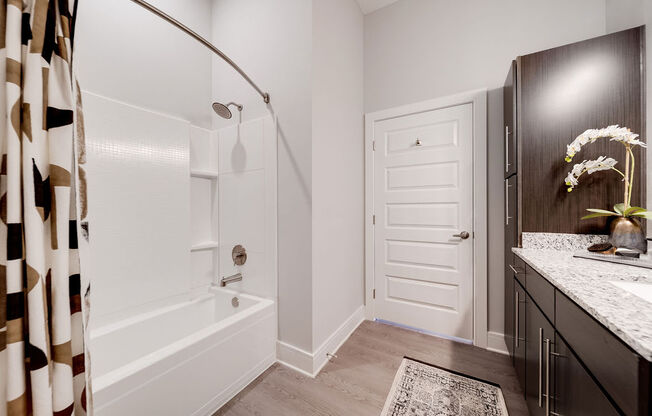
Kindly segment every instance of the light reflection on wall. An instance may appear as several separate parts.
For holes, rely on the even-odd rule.
[[[580,60],[576,60],[564,66],[560,66],[553,76],[541,87],[545,98],[539,101],[540,111],[547,116],[570,114],[572,108],[581,108],[600,98],[593,87],[601,84],[603,79],[612,77],[616,67],[612,57],[607,54],[593,54]]]

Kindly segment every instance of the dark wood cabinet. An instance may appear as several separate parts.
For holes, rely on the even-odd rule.
[[[525,310],[526,320],[525,328],[526,362],[526,380],[525,384],[526,400],[531,416],[546,416],[550,414],[545,411],[550,406],[548,395],[550,389],[549,376],[549,362],[545,354],[546,348],[549,348],[549,344],[554,338],[554,330],[552,325],[531,297],[526,294]]]
[[[516,94],[517,90],[516,86],[517,78],[517,62],[513,61],[509,71],[505,82],[503,91],[504,107],[504,139],[505,161],[504,165],[505,171],[505,179],[517,173],[517,155],[516,114],[517,109]]]
[[[524,289],[517,280],[514,280],[514,294],[513,294],[515,302],[515,319],[513,324],[515,328],[514,341],[514,352],[513,356],[517,377],[522,387],[526,387],[526,294]]]
[[[611,172],[599,172],[582,178],[582,183],[571,193],[567,193],[564,178],[574,165],[564,161],[567,145],[586,129],[618,124],[640,134],[645,142],[645,27],[640,27],[519,57],[511,65],[503,88],[504,110],[504,129],[501,142],[494,145],[504,149],[505,315],[505,340],[532,415],[572,416],[624,414],[628,416],[652,415],[652,365],[565,296],[547,280],[512,253],[512,247],[520,246],[523,232],[574,233],[602,234],[607,230],[605,218],[580,221],[587,208],[609,209],[622,198],[622,182]],[[606,155],[624,163],[624,147],[607,140],[600,140],[582,149],[574,163]],[[632,205],[646,200],[645,155],[638,146],[635,150],[637,175],[634,184]]]
[[[577,357],[560,336],[557,332],[549,358],[552,364],[552,371],[554,379],[552,395],[554,408],[554,412],[559,415],[594,415],[617,416],[619,413],[581,364]]]
[[[629,128],[645,140],[645,27],[639,27],[519,57],[510,66],[503,90],[504,124],[500,147],[504,149],[504,167],[505,179],[515,176],[518,187],[516,209],[509,212],[517,222],[517,238],[524,232],[576,233],[597,234],[606,233],[606,217],[580,221],[587,208],[609,209],[622,198],[622,181],[614,172],[600,172],[584,177],[581,184],[571,193],[567,192],[564,179],[575,163],[606,155],[624,164],[625,147],[608,140],[600,140],[584,148],[572,164],[564,160],[567,145],[585,130],[618,124]],[[639,147],[634,147],[637,179],[634,183],[632,205],[636,206],[646,200],[645,152]]]
[[[528,265],[524,265],[525,273],[512,273],[513,298],[511,302],[513,320],[510,327],[514,341],[510,353],[531,415],[590,416],[614,415],[643,416],[651,414],[652,371],[650,362],[639,355],[569,299],[546,279]],[[521,268],[523,261],[518,255],[514,255],[512,267]],[[525,288],[520,282],[525,281]]]
[[[515,338],[515,311],[516,305],[515,301],[516,291],[515,284],[516,282],[514,274],[510,266],[512,265],[511,259],[506,256],[505,265],[504,295],[505,299],[504,324],[505,331],[504,329],[505,342],[510,356],[514,358]]]
[[[607,230],[605,217],[581,221],[588,208],[611,209],[614,204],[621,201],[623,189],[621,178],[611,172],[597,172],[584,178],[571,194],[567,192],[564,179],[575,163],[605,155],[625,163],[625,146],[606,140],[600,140],[583,148],[572,163],[565,162],[566,146],[585,130],[615,125],[626,126],[645,139],[645,102],[644,53],[645,27],[639,27],[523,56],[517,57],[517,140],[519,191],[519,212],[520,232],[539,232],[601,234]],[[635,147],[637,179],[634,183],[632,206],[645,201],[645,154],[640,147]]]
[[[518,213],[517,200],[518,202],[517,193],[517,176],[515,175],[504,180],[504,184],[505,214],[504,218],[505,234],[505,246],[511,253],[511,248],[519,245],[518,236]]]
[[[650,403],[651,378],[650,363],[636,353],[608,330],[563,294],[558,293],[556,299],[556,315],[565,317],[557,321],[557,329],[562,335],[567,343],[580,358],[586,367],[624,413],[634,415],[647,415],[652,414]]]
[[[514,310],[515,306],[514,299],[515,295],[514,288],[514,279],[519,272],[525,272],[524,268],[520,268],[516,266],[511,248],[517,245],[516,196],[516,176],[504,180],[505,189],[505,216],[504,220],[505,230],[505,256],[504,260],[505,274],[505,289],[504,293],[505,301],[505,320],[504,322],[506,343],[509,351],[513,356],[514,342]]]

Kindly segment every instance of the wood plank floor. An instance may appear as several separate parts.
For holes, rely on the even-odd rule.
[[[501,386],[510,416],[529,415],[513,368],[508,357],[482,349],[374,322],[364,321],[337,353],[338,358],[328,363],[315,380],[276,363],[215,414],[221,416],[323,416],[379,416],[402,357],[406,356],[497,383]]]

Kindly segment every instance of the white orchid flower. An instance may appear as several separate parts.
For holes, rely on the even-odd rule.
[[[618,163],[615,159],[604,156],[601,156],[594,160],[585,160],[582,162],[574,165],[572,170],[568,174],[565,179],[565,183],[568,187],[568,192],[571,192],[575,186],[579,184],[578,178],[585,173],[591,174],[600,171],[615,169],[615,165]]]
[[[645,143],[637,139],[638,135],[633,133],[627,128],[616,125],[612,125],[602,129],[588,129],[576,138],[572,143],[567,146],[567,152],[565,160],[569,163],[575,155],[580,151],[583,146],[589,143],[592,143],[601,138],[610,138],[611,141],[617,141],[629,146],[636,146],[647,147]]]

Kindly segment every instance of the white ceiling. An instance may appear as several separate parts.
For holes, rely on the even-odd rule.
[[[368,14],[394,3],[399,0],[357,0],[358,4],[359,4],[361,9],[364,14]]]

